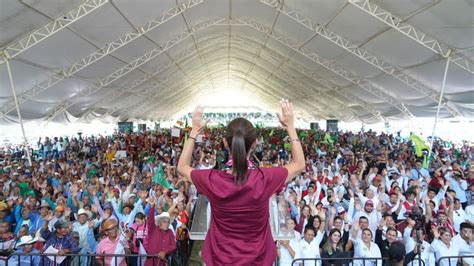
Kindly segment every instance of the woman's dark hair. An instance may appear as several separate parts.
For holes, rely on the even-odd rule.
[[[319,221],[321,227],[321,218],[317,215],[314,216],[310,216],[309,221],[308,219],[308,224],[314,227],[314,221],[317,220]],[[315,228],[318,229],[320,228]]]
[[[146,216],[141,212],[138,212],[135,217],[136,218],[143,220],[145,220]]]
[[[329,235],[326,241],[323,246],[323,251],[325,251],[329,253],[333,252],[333,248],[331,240],[331,236],[335,233],[339,233],[340,238],[338,243],[336,243],[337,248],[342,251],[344,251],[342,245],[342,236],[341,231],[335,228],[334,228],[330,230]]]
[[[387,234],[389,231],[392,231],[396,234],[394,235],[398,235],[398,232],[396,228],[392,227],[388,227],[386,231]]]
[[[247,155],[252,145],[255,141],[257,137],[257,133],[254,127],[251,122],[246,119],[242,118],[236,118],[229,123],[227,127],[225,138],[230,147],[233,163],[233,173],[236,177],[235,182],[240,185],[245,183],[247,179],[248,166],[247,159]]]
[[[373,236],[373,234],[371,230],[372,229],[366,228],[361,231],[363,232],[367,231],[370,232],[371,236]]]

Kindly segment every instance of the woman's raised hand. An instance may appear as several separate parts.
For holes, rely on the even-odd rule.
[[[199,106],[197,106],[194,111],[192,115],[192,131],[198,134],[201,133],[204,129],[208,121],[205,121],[203,118],[203,107]]]
[[[290,103],[287,99],[283,99],[281,100],[280,101],[280,105],[282,110],[281,113],[277,113],[278,118],[281,124],[284,128],[293,127],[294,125],[294,112],[292,103]]]

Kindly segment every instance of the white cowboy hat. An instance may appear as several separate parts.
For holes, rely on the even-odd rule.
[[[31,244],[32,244],[38,241],[38,238],[34,238],[30,235],[25,235],[27,236],[24,236],[20,238],[20,242],[17,243],[17,247],[22,245]]]
[[[162,219],[166,219],[170,220],[170,216],[168,212],[164,212],[159,215],[155,216],[155,223],[159,223]]]
[[[76,221],[77,220],[79,216],[85,214],[87,217],[87,219],[90,219],[92,215],[91,216],[91,212],[84,210],[86,209],[80,208],[78,212],[76,216],[75,214]]]

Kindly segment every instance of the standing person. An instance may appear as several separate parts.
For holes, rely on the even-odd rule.
[[[54,225],[55,232],[48,231],[48,224],[51,219],[50,215],[46,220],[41,231],[41,237],[46,240],[43,252],[50,247],[52,247],[58,250],[57,256],[62,256],[66,254],[73,254],[78,253],[80,249],[76,244],[76,243],[68,231],[69,224],[62,220],[57,220]],[[71,258],[66,258],[62,263],[58,264],[48,258],[44,258],[45,265],[60,265],[62,266],[70,264]]]
[[[33,247],[34,243],[39,240],[28,235],[21,238],[17,245],[17,249],[13,255],[12,255],[8,261],[8,265],[29,266],[39,266],[40,264],[41,258],[38,250]]]
[[[256,169],[252,168],[248,160],[256,146],[257,132],[253,125],[247,120],[243,118],[236,118],[228,124],[223,141],[226,148],[230,150],[232,158],[232,167],[228,170],[195,170],[190,166],[196,138],[206,125],[202,118],[203,109],[199,107],[194,111],[192,121],[192,130],[182,152],[178,165],[178,172],[192,182],[196,187],[198,192],[208,197],[212,207],[210,224],[202,252],[202,256],[206,265],[243,264],[271,265],[275,261],[277,254],[269,223],[269,200],[272,194],[278,191],[305,168],[305,161],[302,147],[295,128],[293,106],[286,100],[281,101],[282,114],[277,114],[282,125],[286,128],[292,145],[291,151],[293,161],[284,167]]]
[[[126,261],[124,257],[113,257],[109,256],[104,258],[101,254],[118,254],[117,250],[122,250],[118,245],[122,245],[125,250],[127,246],[121,241],[119,233],[118,222],[114,219],[107,219],[103,224],[101,230],[107,236],[102,239],[99,243],[97,247],[97,254],[96,261],[99,265],[106,266],[110,265],[125,266],[127,265]]]
[[[339,229],[333,228],[329,233],[328,239],[323,246],[322,251],[322,255],[321,253],[322,258],[346,258],[350,256],[345,252],[345,248],[342,239],[342,235]],[[334,265],[338,266],[343,265],[349,265],[349,261],[341,260],[324,260],[322,265],[328,265],[332,266]]]
[[[310,225],[305,228],[304,235],[303,239],[301,239],[299,244],[300,254],[300,258],[307,258],[311,259],[320,258],[320,254],[319,245],[323,239],[324,233],[323,229],[319,230]],[[304,261],[302,265],[307,266],[322,265],[318,262],[317,264],[314,260]]]
[[[460,233],[453,238],[453,243],[459,247],[459,255],[462,256],[468,255],[466,256],[473,255],[474,253],[474,241],[472,241],[472,239],[474,227],[471,223],[467,222],[464,222],[460,224]],[[462,259],[462,263],[469,265],[474,265],[474,258],[470,257],[467,257]]]
[[[155,257],[147,259],[144,266],[166,266],[168,261],[166,258],[176,250],[176,240],[172,230],[170,228],[170,217],[168,212],[164,212],[159,215],[154,216],[155,206],[155,201],[153,197],[150,197],[148,200],[150,207],[148,211],[146,224],[147,228],[147,234],[146,236],[147,240],[144,247],[149,255],[154,255],[158,254],[158,258]]]
[[[455,244],[452,240],[452,236],[451,231],[443,227],[439,228],[437,227],[433,227],[432,230],[435,238],[431,244],[433,251],[435,255],[436,261],[440,266],[457,265],[458,259],[456,258],[446,259],[440,260],[441,257],[454,256],[459,256],[459,246]]]
[[[363,229],[361,239],[358,237],[359,225],[356,223],[354,223],[354,228],[352,236],[352,241],[354,245],[354,258],[381,258],[381,252],[379,248],[372,240],[373,238],[372,231],[368,228]],[[364,265],[375,266],[373,265],[382,266],[382,260],[380,259],[378,260],[366,260],[368,261],[360,260],[355,260],[353,265]]]

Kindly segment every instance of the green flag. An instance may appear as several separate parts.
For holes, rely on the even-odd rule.
[[[166,179],[165,174],[163,168],[161,164],[159,164],[158,169],[153,177],[152,181],[155,183],[160,185],[165,188],[172,189],[173,187]]]
[[[18,185],[20,189],[20,193],[21,197],[24,197],[26,195],[31,196],[35,196],[35,192],[32,190],[30,188],[27,183],[23,182]]]
[[[300,131],[299,136],[300,139],[303,140],[308,136],[308,133],[305,131]]]
[[[459,157],[460,153],[459,149],[455,149],[454,152],[455,157]]]
[[[147,158],[147,162],[150,163],[151,163],[155,162],[156,158],[155,156],[150,156]]]
[[[413,143],[415,146],[415,153],[417,157],[419,157],[423,156],[423,149],[429,150],[429,147],[422,138],[412,133],[411,133],[409,138]]]
[[[188,132],[185,132],[182,144],[183,147],[185,145],[188,139]]]
[[[429,164],[428,157],[427,155],[422,156],[424,157],[423,163],[422,167],[425,169],[428,169],[429,168]]]
[[[322,142],[322,143],[332,146],[334,141],[331,137],[332,136],[328,133],[326,133],[323,141]]]

